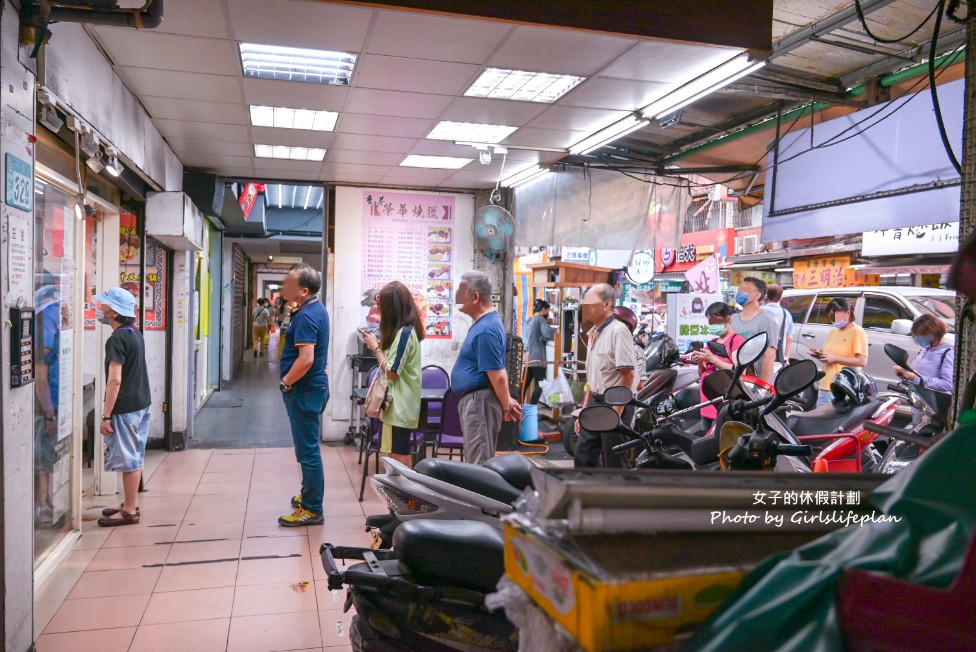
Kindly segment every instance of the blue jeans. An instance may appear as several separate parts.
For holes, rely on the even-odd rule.
[[[820,407],[827,404],[831,403],[833,399],[833,395],[830,390],[826,390],[820,389],[818,394],[818,398],[817,402],[816,407]]]
[[[289,417],[297,461],[301,465],[302,477],[302,507],[316,514],[322,514],[322,507],[324,488],[324,475],[320,447],[320,417],[324,410],[329,398],[329,387],[319,387],[308,390],[295,390],[282,394],[286,411]]]

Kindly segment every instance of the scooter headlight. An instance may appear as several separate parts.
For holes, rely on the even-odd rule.
[[[385,485],[375,485],[375,489],[383,498],[387,503],[391,511],[399,515],[408,515],[426,513],[430,513],[438,510],[438,506],[411,495],[396,488]]]

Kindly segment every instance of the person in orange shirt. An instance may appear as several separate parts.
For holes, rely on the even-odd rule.
[[[854,310],[846,298],[837,297],[828,302],[827,313],[833,315],[833,328],[829,331],[823,349],[811,349],[811,354],[824,362],[825,375],[819,385],[818,407],[832,401],[833,397],[830,386],[834,378],[843,367],[862,368],[866,365],[868,357],[868,345],[867,334],[854,320]]]

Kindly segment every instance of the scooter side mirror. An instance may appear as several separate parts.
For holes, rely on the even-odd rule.
[[[620,423],[620,419],[617,413],[612,407],[606,406],[593,406],[582,409],[578,417],[579,424],[582,428],[592,432],[607,432],[616,429]]]
[[[733,374],[730,370],[720,369],[708,375],[702,383],[702,391],[706,397],[710,400],[724,396],[731,386]]]
[[[909,363],[909,357],[906,350],[896,345],[887,342],[884,346],[884,352],[895,364],[903,368],[910,370]]]
[[[707,341],[706,345],[710,352],[718,356],[725,358],[731,358],[727,348],[724,344],[713,341]]]
[[[604,402],[615,406],[628,405],[633,398],[633,393],[627,386],[614,386],[604,391]]]
[[[816,382],[818,375],[818,366],[811,360],[802,360],[784,367],[777,375],[774,382],[776,394],[772,400],[762,410],[761,415],[767,415],[780,408],[787,400],[805,390]]]
[[[731,392],[736,386],[740,377],[744,372],[746,367],[755,363],[763,357],[767,348],[768,337],[766,332],[762,331],[746,340],[737,351],[737,364],[734,370],[733,377],[728,389],[725,394],[727,397],[731,397]]]

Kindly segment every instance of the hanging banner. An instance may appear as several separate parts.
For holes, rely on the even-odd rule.
[[[249,183],[245,183],[239,201],[245,219],[248,219],[257,199],[259,193],[264,192],[266,188],[265,184]]]
[[[719,294],[703,295],[681,294],[668,294],[667,299],[667,330],[669,335],[676,343],[682,353],[688,351],[693,341],[703,342],[715,338],[708,331],[708,319],[704,312],[708,306],[715,302],[723,302],[723,297]]]
[[[421,319],[426,327],[426,338],[449,339],[453,336],[452,313],[454,290],[455,197],[448,195],[431,195],[371,190],[363,192],[362,289],[366,299],[392,280],[401,281],[413,293]]]
[[[716,255],[710,255],[691,269],[685,272],[685,277],[691,285],[693,294],[712,294],[719,291],[719,276],[718,261]]]
[[[862,242],[862,256],[906,255],[932,253],[955,253],[959,247],[959,222],[943,222],[937,224],[925,225],[864,232]]]

